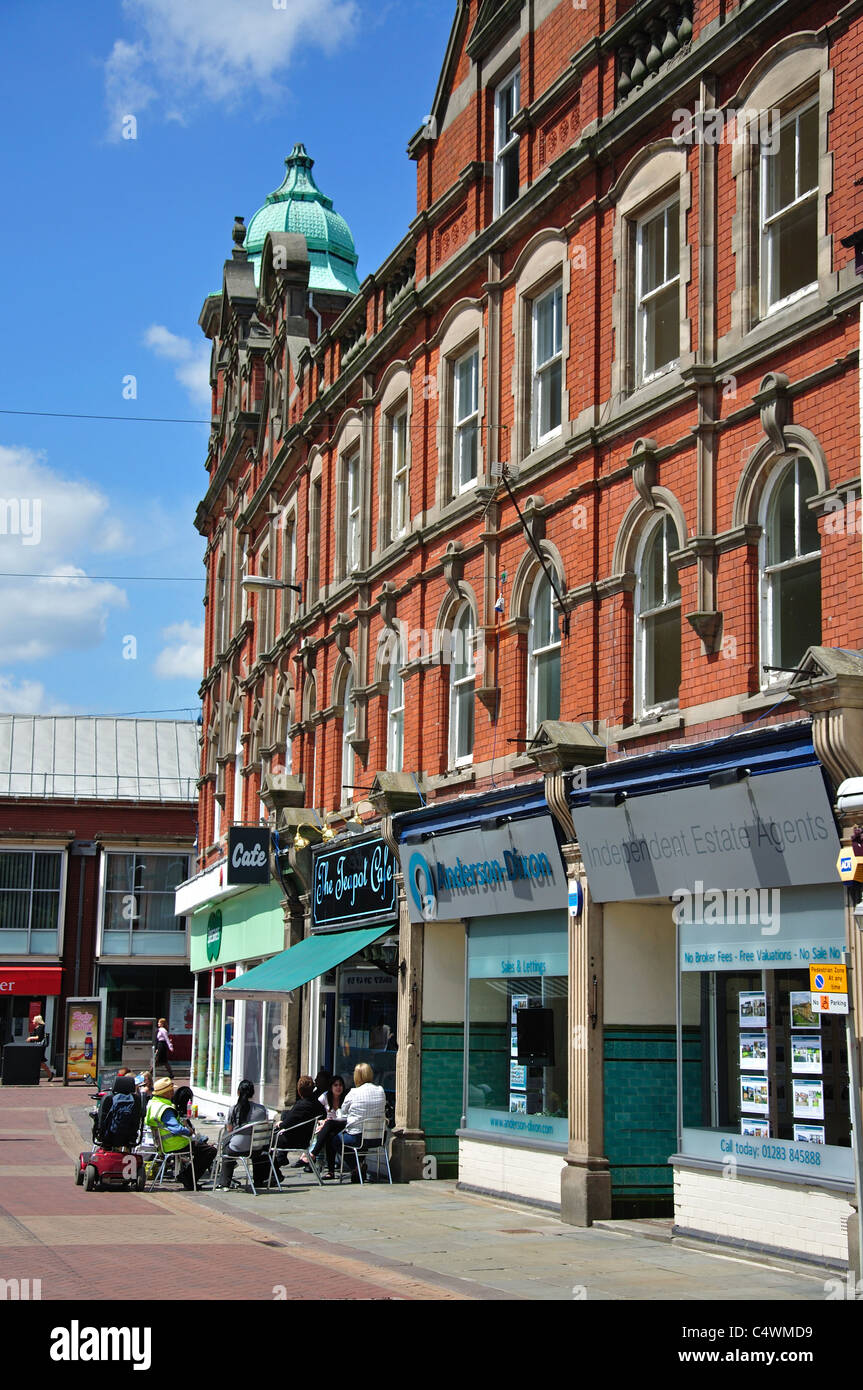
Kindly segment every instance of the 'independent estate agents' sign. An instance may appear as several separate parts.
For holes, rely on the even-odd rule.
[[[668,897],[682,890],[693,891],[697,881],[712,889],[772,888],[833,882],[839,841],[820,769],[808,768],[753,776],[733,785],[712,789],[701,786],[635,797],[614,808],[582,806],[572,812],[592,897],[599,902]]]
[[[379,922],[383,925],[396,918],[395,862],[389,847],[379,838],[357,844],[349,844],[320,851],[315,855],[312,910],[312,929],[317,931],[372,926]]]
[[[565,873],[552,822],[546,815],[498,826],[480,822],[471,830],[438,835],[420,844],[403,844],[400,853],[411,922],[448,920],[492,914],[567,909],[567,886]]]

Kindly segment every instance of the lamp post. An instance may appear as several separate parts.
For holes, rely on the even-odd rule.
[[[251,575],[243,578],[240,586],[247,592],[259,593],[274,590],[289,590],[295,592],[301,599],[302,591],[302,586],[298,584],[293,584],[268,576]]]

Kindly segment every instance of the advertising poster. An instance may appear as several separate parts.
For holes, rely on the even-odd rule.
[[[526,1095],[522,1094],[511,1093],[509,1103],[509,1112],[516,1114],[527,1114],[526,1110],[527,1100]]]
[[[791,1028],[820,1028],[820,1017],[811,1007],[811,995],[809,991],[790,992]]]
[[[519,1008],[528,1006],[528,996],[513,995],[511,999],[511,1025],[514,1029],[516,1025],[516,1013]]]
[[[510,1086],[511,1090],[526,1090],[526,1077],[527,1067],[511,1061],[510,1070]]]
[[[767,1038],[765,1033],[756,1034],[748,1033],[741,1033],[739,1039],[739,1065],[741,1069],[760,1070],[766,1071],[768,1063]]]
[[[766,992],[740,992],[739,997],[739,1022],[741,1028],[751,1028],[766,1027],[767,1021],[767,1003]]]
[[[752,1137],[764,1139],[770,1139],[770,1128],[769,1121],[743,1118],[742,1117],[740,1131],[742,1137]]]
[[[191,1034],[193,1025],[193,991],[171,990],[169,997],[168,1031],[170,1035],[183,1034]]]
[[[764,1076],[740,1075],[740,1111],[752,1112],[766,1116],[768,1112],[769,1100],[769,1090],[768,1079]]]
[[[795,1078],[793,1082],[793,1114],[794,1118],[811,1119],[824,1119],[824,1109],[823,1081],[801,1081]]]
[[[806,1142],[820,1144],[825,1144],[825,1129],[823,1125],[817,1125],[795,1124],[793,1136],[795,1142]]]
[[[800,1074],[821,1075],[823,1067],[822,1046],[821,1036],[815,1037],[807,1035],[798,1036],[791,1034],[792,1072]]]
[[[65,1059],[64,1084],[74,1081],[86,1081],[93,1085],[97,1084],[98,1076],[99,1033],[101,1020],[101,1000],[97,998],[69,998],[66,1002],[66,1026],[64,1055]]]

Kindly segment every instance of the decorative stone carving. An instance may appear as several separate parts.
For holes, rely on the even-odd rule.
[[[656,507],[652,493],[657,481],[656,441],[648,437],[637,440],[633,446],[629,461],[635,488],[645,505],[652,510]]]
[[[343,612],[339,612],[333,625],[332,632],[337,651],[342,655],[346,654],[349,643],[352,623],[349,615]]]
[[[383,622],[386,628],[393,629],[396,606],[396,585],[391,581],[385,581],[377,597],[377,601]]]
[[[450,541],[447,545],[442,560],[442,564],[445,582],[455,598],[462,599],[461,583],[464,573],[465,561],[462,553],[464,544],[460,541]]]
[[[695,611],[686,615],[687,620],[704,645],[705,649],[708,653],[715,653],[719,648],[723,623],[723,615],[721,611]]]
[[[787,452],[787,448],[784,433],[785,427],[792,422],[791,402],[788,397],[789,379],[783,372],[768,373],[763,379],[754,398],[755,403],[759,406],[762,429],[777,453],[781,454]]]

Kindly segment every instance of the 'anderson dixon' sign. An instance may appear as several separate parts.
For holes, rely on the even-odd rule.
[[[270,847],[270,832],[268,828],[254,828],[235,826],[228,831],[227,881],[228,885],[268,884],[270,880],[269,851]]]
[[[343,929],[374,925],[379,922],[383,926],[396,917],[397,906],[394,874],[395,862],[387,845],[379,837],[362,843],[329,848],[317,853],[314,862],[314,886],[312,910],[312,930]]]

